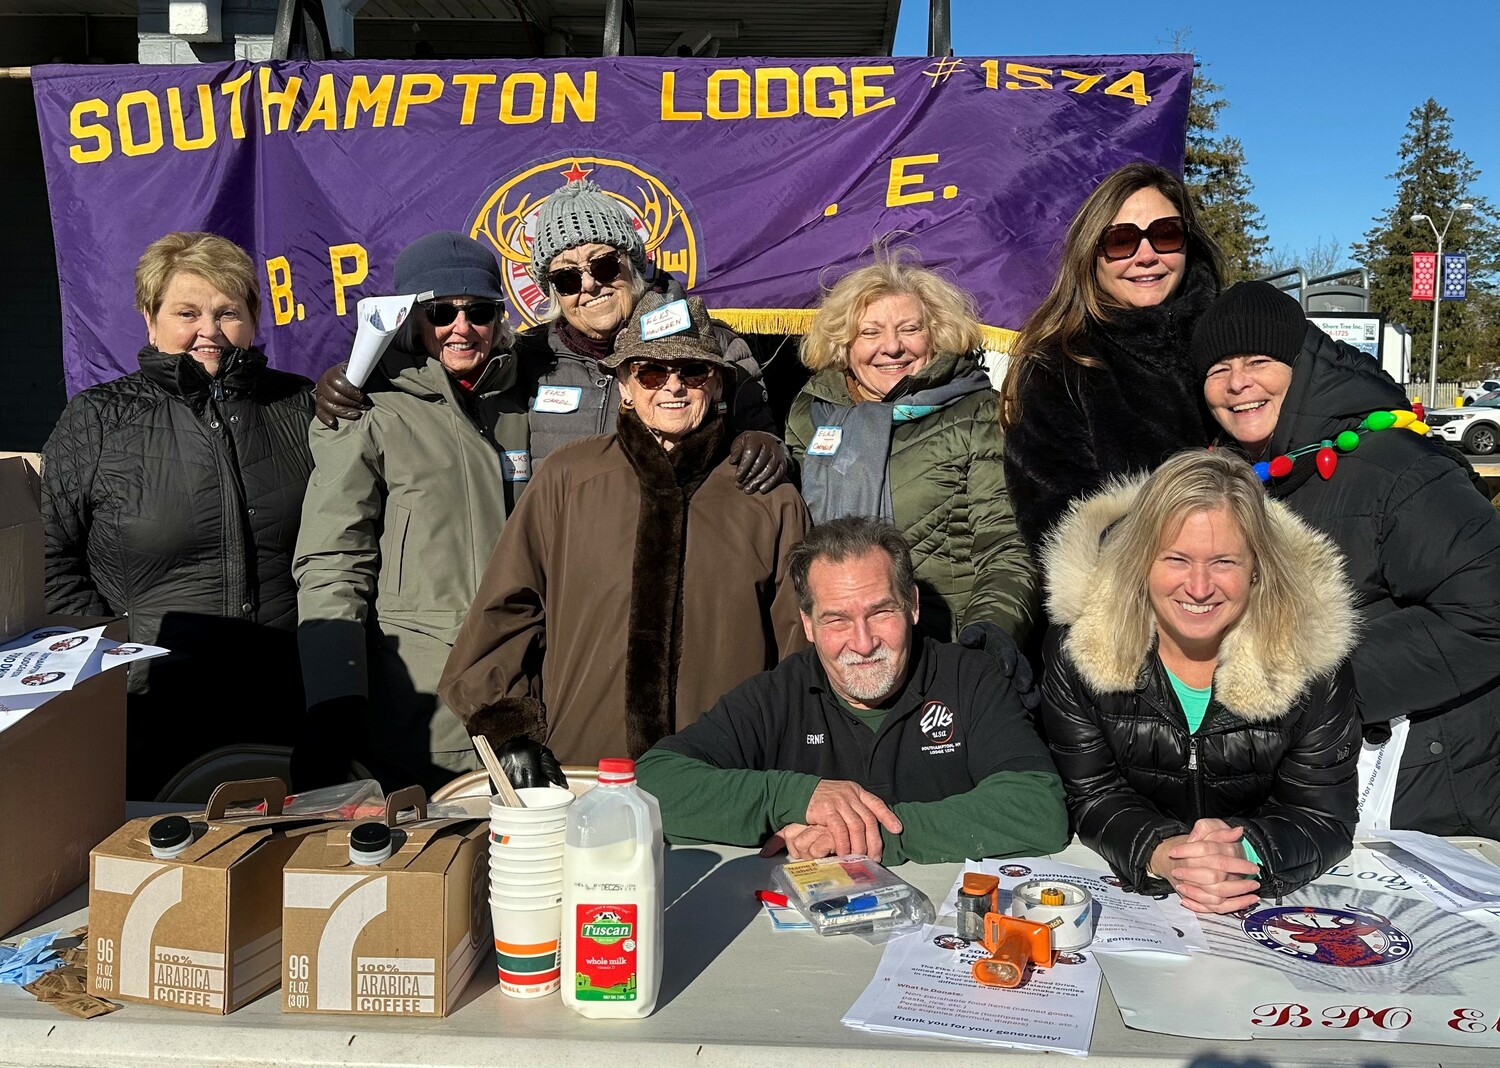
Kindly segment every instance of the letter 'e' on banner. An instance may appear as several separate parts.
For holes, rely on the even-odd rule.
[[[1412,253],[1412,280],[1411,299],[1430,301],[1434,299],[1436,283],[1436,253]]]

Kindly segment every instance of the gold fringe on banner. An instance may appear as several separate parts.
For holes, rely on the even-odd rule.
[[[768,309],[710,308],[710,315],[740,333],[801,335],[806,333],[816,312],[816,309]],[[981,324],[985,350],[1006,354],[1017,334],[1014,330]]]

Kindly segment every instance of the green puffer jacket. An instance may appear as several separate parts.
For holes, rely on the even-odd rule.
[[[308,485],[293,572],[298,584],[299,640],[307,705],[352,695],[369,697],[366,735],[353,748],[380,776],[401,774],[429,788],[474,765],[466,729],[436,696],[439,678],[505,521],[529,476],[527,407],[511,353],[498,353],[466,395],[437,360],[391,348],[365,388],[372,408],[360,419],[329,429],[314,419],[309,438],[316,466]]]
[[[987,390],[969,395],[930,415],[894,426],[888,466],[894,521],[911,546],[920,596],[919,633],[950,642],[969,623],[983,621],[998,625],[1024,647],[1037,612],[1037,581],[1032,561],[1018,531],[1005,486],[996,394]],[[806,455],[813,434],[812,405],[817,398],[841,406],[852,405],[842,369],[832,367],[814,375],[794,401],[787,420],[787,444],[801,466],[825,461]],[[941,385],[979,366],[975,356],[948,354],[934,358],[921,374],[911,376],[908,392]]]

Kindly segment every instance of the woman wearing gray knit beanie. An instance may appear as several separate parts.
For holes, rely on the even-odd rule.
[[[655,288],[674,300],[686,296],[682,286],[648,260],[637,222],[624,205],[588,179],[565,183],[543,202],[535,221],[530,272],[549,295],[547,320],[517,336],[515,350],[523,382],[529,390],[530,456],[535,466],[558,447],[584,437],[615,432],[619,400],[613,375],[599,362],[613,354],[615,342],[647,288]],[[734,395],[725,397],[727,422],[736,433],[730,455],[742,490],[764,493],[786,480],[790,459],[767,401],[759,367],[745,342],[724,325],[713,324],[726,357],[741,369]],[[358,418],[365,399],[335,366],[320,379],[317,392],[319,418],[331,426],[339,418]]]

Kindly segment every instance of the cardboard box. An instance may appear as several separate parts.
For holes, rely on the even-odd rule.
[[[280,815],[286,787],[273,778],[226,783],[215,790],[203,814],[186,817],[195,825],[195,841],[175,859],[158,859],[152,855],[147,834],[160,815],[130,821],[94,849],[90,856],[89,991],[96,996],[182,1008],[212,1014],[230,1013],[280,983],[282,868],[303,840],[327,827],[323,819]],[[266,800],[266,814],[225,817],[230,802]]]
[[[0,933],[12,931],[84,882],[88,874],[90,848],[120,825],[125,817],[125,670],[104,671],[57,696],[0,733],[0,856],[8,858],[0,867]],[[47,624],[83,629],[108,620],[46,615],[44,593],[44,546],[35,470],[23,457],[0,457],[0,643]],[[120,642],[129,638],[125,622],[111,624],[105,636]]]
[[[351,824],[304,839],[285,870],[283,923],[284,946],[282,1007],[284,1011],[423,1016],[442,1016],[451,1011],[492,943],[488,887],[488,824],[482,820],[426,820],[421,790],[412,788],[419,800],[418,820],[397,825],[395,813],[413,802],[409,791],[397,791],[388,802],[387,824],[393,828],[392,857],[377,866],[361,867],[349,861]]]

